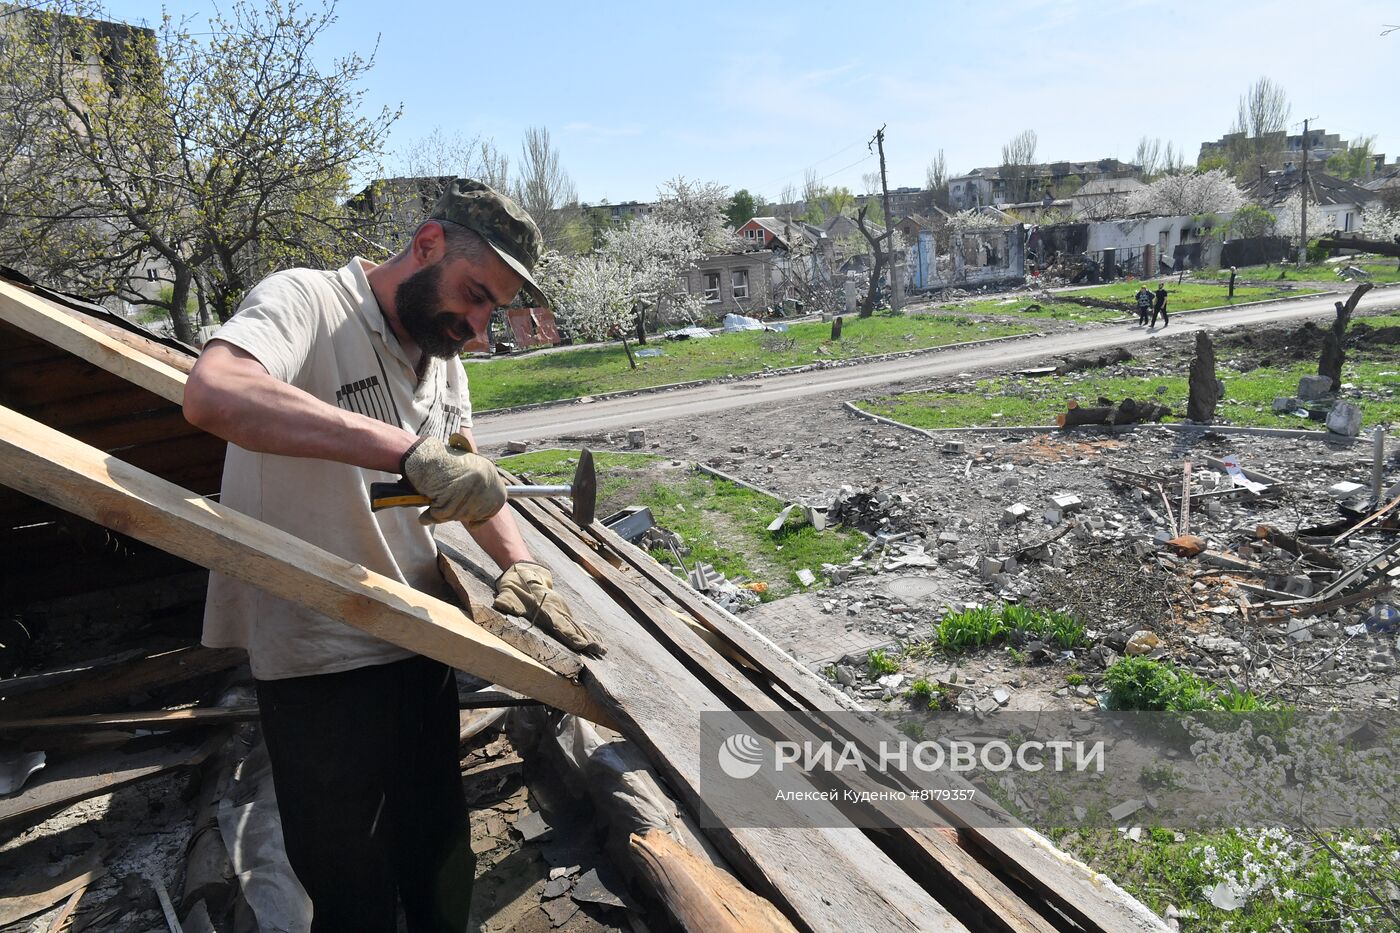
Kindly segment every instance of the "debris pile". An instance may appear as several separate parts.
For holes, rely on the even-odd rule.
[[[853,527],[872,535],[914,532],[922,535],[926,505],[906,494],[875,488],[870,490],[843,485],[838,491],[827,511],[827,520]]]

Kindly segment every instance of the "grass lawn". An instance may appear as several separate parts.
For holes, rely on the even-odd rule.
[[[1168,313],[1229,305],[1228,286],[1194,281],[1177,282],[1169,277],[1146,282],[1148,289],[1154,291],[1159,283],[1165,284],[1168,295]],[[1057,294],[1094,298],[1134,305],[1134,297],[1142,281],[1120,282]],[[1247,286],[1237,284],[1234,302],[1239,303],[1266,300],[1315,293],[1321,290],[1314,288]]]
[[[959,343],[1028,332],[1029,326],[991,322],[979,322],[948,315],[919,314],[907,316],[846,317],[841,341],[830,341],[831,324],[819,322],[793,324],[783,333],[750,331],[682,341],[652,339],[642,351],[660,350],[660,356],[638,358],[636,370],[631,369],[621,346],[589,346],[555,352],[503,357],[467,365],[473,404],[477,412],[531,403],[733,375],[745,375],[824,360],[845,359]]]
[[[781,531],[772,534],[765,529],[782,507],[782,502],[732,483],[693,471],[690,465],[646,454],[594,453],[599,480],[598,515],[602,518],[628,505],[647,505],[659,525],[678,534],[691,550],[684,560],[690,569],[699,561],[711,564],[733,581],[761,581],[769,587],[760,597],[766,601],[802,589],[795,572],[805,568],[815,572],[821,587],[821,563],[845,564],[865,546],[866,539],[857,533],[833,528],[819,533],[794,514]],[[576,464],[576,455],[568,451],[548,450],[500,458],[498,464],[537,483],[569,482]],[[683,575],[668,549],[651,552],[658,561]]]
[[[1346,286],[1348,282],[1335,274],[1341,263],[1310,263],[1300,267],[1292,265],[1284,266],[1277,265],[1240,267],[1237,271],[1238,278],[1258,281],[1262,280],[1275,281],[1319,282]],[[1371,281],[1376,284],[1392,283],[1400,280],[1397,260],[1380,257],[1367,257],[1353,263],[1371,274]],[[1229,269],[1211,271],[1210,275],[1215,278],[1229,280]]]
[[[940,314],[994,315],[1011,316],[1019,318],[1058,320],[1076,322],[1097,322],[1121,320],[1124,315],[1114,310],[1087,307],[1071,302],[1055,301],[1047,302],[1023,294],[1015,297],[992,299],[949,305],[937,305],[933,310]]]
[[[1172,408],[1168,422],[1184,419],[1189,386],[1182,366],[1182,376],[1114,376],[1103,370],[1090,370],[1064,377],[1031,378],[1012,375],[979,381],[973,391],[912,393],[885,397],[858,403],[863,410],[917,427],[929,429],[983,426],[1054,425],[1055,415],[1064,412],[1069,398],[1089,405],[1101,395],[1116,401],[1126,397],[1157,401]],[[1295,395],[1300,376],[1316,373],[1316,362],[1307,360],[1286,368],[1259,368],[1243,373],[1230,369],[1222,352],[1216,369],[1227,390],[1217,409],[1217,421],[1232,425],[1324,430],[1324,424],[1290,414],[1274,414],[1271,405],[1275,397]],[[1358,387],[1341,393],[1361,406],[1367,427],[1382,423],[1400,423],[1400,360],[1380,354],[1368,360],[1365,353],[1352,350],[1343,369],[1343,382]],[[1385,318],[1370,318],[1365,321],[1381,327]]]

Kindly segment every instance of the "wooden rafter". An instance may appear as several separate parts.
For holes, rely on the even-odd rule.
[[[434,658],[555,707],[606,725],[613,722],[576,682],[560,676],[476,624],[459,609],[401,583],[336,556],[248,516],[198,496],[6,408],[0,407],[0,483],[208,568],[219,571],[354,626],[401,647]]]

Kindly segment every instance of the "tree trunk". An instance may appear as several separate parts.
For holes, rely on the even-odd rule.
[[[1351,249],[1386,256],[1400,257],[1400,241],[1394,242],[1363,239],[1358,236],[1344,236],[1336,234],[1328,234],[1319,238],[1319,245],[1329,249],[1338,248]]]
[[[875,308],[876,297],[880,275],[884,267],[884,261],[877,238],[872,235],[866,226],[865,219],[867,207],[863,206],[859,210],[857,216],[857,226],[871,247],[874,258],[874,265],[871,273],[866,297],[860,308],[859,317],[866,318],[871,317]]]
[[[630,368],[634,370],[637,368],[634,357],[625,335],[622,338],[622,343],[628,357]]]
[[[1334,389],[1341,384],[1341,372],[1345,360],[1344,341],[1346,332],[1350,319],[1362,296],[1372,288],[1372,284],[1363,282],[1357,285],[1346,302],[1335,302],[1336,315],[1333,324],[1325,336],[1319,360],[1318,374],[1330,378]]]
[[[187,309],[193,277],[188,269],[182,266],[175,269],[171,301],[167,310],[171,320],[175,338],[187,344],[195,345],[196,340]]]
[[[1196,331],[1195,356],[1189,369],[1189,393],[1187,416],[1189,420],[1199,423],[1207,423],[1213,420],[1219,397],[1214,348],[1205,330]]]

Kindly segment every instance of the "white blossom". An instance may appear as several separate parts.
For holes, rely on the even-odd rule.
[[[1367,239],[1386,241],[1394,241],[1395,237],[1400,236],[1400,210],[1392,210],[1377,206],[1369,208],[1365,211],[1361,228],[1362,236]]]
[[[1200,173],[1184,173],[1164,176],[1144,188],[1135,190],[1127,199],[1128,213],[1161,216],[1189,216],[1201,214],[1233,212],[1245,202],[1242,192],[1226,172],[1220,168]]]

